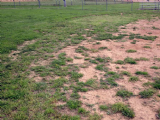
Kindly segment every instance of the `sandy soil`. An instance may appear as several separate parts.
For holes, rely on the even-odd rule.
[[[85,63],[84,57],[80,53],[76,53],[75,50],[79,46],[83,46],[89,49],[94,49],[98,51],[96,52],[87,51],[90,58],[98,57],[108,57],[112,58],[112,61],[106,64],[110,71],[115,71],[119,73],[122,71],[127,71],[134,75],[136,71],[145,71],[149,73],[150,77],[139,76],[140,81],[134,82],[135,83],[128,82],[128,77],[124,76],[124,78],[116,81],[120,86],[114,88],[106,89],[91,90],[87,92],[79,92],[81,97],[79,100],[83,102],[82,107],[88,110],[92,113],[96,112],[99,114],[103,115],[103,120],[129,120],[120,114],[107,115],[107,113],[99,110],[99,105],[106,104],[113,104],[119,102],[123,103],[130,106],[135,112],[135,118],[132,120],[156,120],[156,112],[160,105],[159,103],[160,99],[156,97],[156,95],[151,98],[147,99],[143,99],[138,95],[141,90],[147,89],[143,85],[143,83],[152,82],[152,77],[160,76],[160,70],[149,69],[152,66],[160,66],[160,61],[157,61],[153,58],[160,58],[160,46],[156,45],[160,43],[160,20],[155,19],[150,21],[144,20],[140,20],[135,23],[131,23],[125,26],[120,26],[119,29],[119,33],[124,33],[124,32],[128,34],[132,33],[137,34],[151,36],[158,36],[154,41],[139,39],[133,39],[138,41],[134,45],[130,43],[134,40],[129,40],[128,37],[123,38],[125,42],[109,41],[104,41],[106,40],[101,41],[88,42],[87,40],[83,42],[76,46],[69,46],[61,50],[57,53],[52,53],[56,57],[59,53],[64,52],[70,57],[73,59],[73,63],[79,66]],[[96,65],[90,63],[88,67],[84,68],[80,68],[79,72],[83,74],[83,77],[78,80],[85,82],[89,79],[96,77],[98,81],[103,77],[104,73],[95,69]],[[127,57],[137,58],[144,57],[149,59],[149,61],[139,61],[134,65],[126,64],[120,65],[114,63],[118,60],[123,60]],[[116,95],[116,91],[123,88],[133,92],[134,96],[128,99],[123,99],[117,96]],[[34,79],[38,82],[42,80],[42,78],[38,76],[35,76],[35,72],[31,72],[30,78],[36,77]],[[138,50],[134,53],[127,53],[126,50],[131,49]],[[39,64],[43,65],[47,65],[50,63],[46,60],[39,63]],[[67,110],[64,110],[65,113],[75,115],[75,112],[67,112]],[[102,50],[97,50],[101,47],[108,47],[108,49]],[[83,59],[75,59],[75,56],[81,57]],[[70,90],[67,97],[68,99],[71,93]],[[146,45],[152,48],[144,48]],[[154,26],[159,29],[153,29],[153,25]],[[95,44],[96,42],[100,42],[102,44]],[[56,103],[60,105],[65,103]],[[123,30],[122,27],[126,27]],[[91,39],[90,37],[85,39]],[[119,66],[119,69],[115,68]],[[117,35],[118,33],[113,34]],[[160,91],[157,92],[160,93]]]

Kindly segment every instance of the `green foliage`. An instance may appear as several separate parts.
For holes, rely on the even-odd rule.
[[[130,43],[132,44],[136,44],[136,42],[138,41],[134,40]]]
[[[77,93],[72,93],[70,97],[75,99],[79,99],[80,97],[81,96]]]
[[[55,88],[58,88],[63,87],[64,83],[66,83],[68,80],[64,78],[59,78],[53,81],[53,86],[51,87]]]
[[[131,50],[126,50],[126,52],[131,53],[138,52],[136,50],[130,49]]]
[[[104,62],[106,60],[104,58],[98,57],[95,59],[100,62]]]
[[[135,61],[149,61],[149,59],[144,57],[139,57],[141,58],[136,58]]]
[[[78,113],[82,114],[86,114],[87,112],[84,108],[80,107],[79,109],[78,107]]]
[[[152,95],[153,97],[153,95],[155,92],[156,91],[152,89],[149,89],[142,91],[138,94],[142,97],[140,98],[150,98]]]
[[[77,80],[79,78],[83,77],[83,74],[75,72],[70,72],[71,78],[72,79]]]
[[[160,69],[160,67],[155,66],[153,66],[149,68],[153,69]]]
[[[119,64],[124,64],[124,61],[120,60],[118,60],[114,63]]]
[[[40,83],[35,83],[35,90],[38,91],[45,90],[47,88],[47,84],[44,82],[38,82]]]
[[[99,109],[103,111],[106,111],[110,108],[106,105],[101,105],[100,104]]]
[[[54,114],[55,112],[53,108],[47,108],[44,113],[46,115]]]
[[[101,116],[96,113],[94,113],[94,114],[89,116],[88,120],[101,120],[102,118],[102,116]]]
[[[131,76],[129,79],[130,82],[135,82],[139,80],[140,79],[136,76]]]
[[[111,108],[114,113],[120,112],[123,113],[121,114],[130,118],[134,118],[135,114],[133,110],[129,108],[127,107],[129,106],[127,106],[122,103],[116,103],[112,105]]]
[[[155,80],[154,84],[153,82],[153,87],[157,89],[160,89],[160,80]]]
[[[98,65],[94,68],[101,71],[103,71],[104,67],[103,69],[104,65],[102,64],[100,65]]]
[[[88,61],[95,64],[97,64],[99,63],[95,60],[90,59],[92,60]]]
[[[68,101],[67,102],[67,106],[71,109],[79,109],[77,108],[81,107],[81,102],[76,100],[70,100]]]
[[[59,59],[61,60],[59,60],[55,59],[57,60],[53,60],[51,64],[51,66],[57,68],[55,67],[66,65],[66,61],[64,60]]]
[[[143,46],[143,48],[152,48],[149,46]]]
[[[149,75],[148,72],[138,71],[136,71],[135,74],[138,75]]]
[[[132,58],[128,57],[124,59],[125,63],[134,64],[136,64],[136,61]]]
[[[121,73],[121,75],[132,76],[130,75],[132,74],[127,71],[121,71],[120,75]]]
[[[117,91],[116,95],[122,97],[123,98],[130,97],[134,94],[133,93],[126,90],[120,90],[118,91]]]
[[[97,48],[100,50],[108,49],[108,47],[99,47],[101,48]]]

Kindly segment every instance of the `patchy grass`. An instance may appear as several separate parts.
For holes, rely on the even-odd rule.
[[[152,48],[149,46],[143,46],[143,48]]]
[[[135,114],[133,110],[128,107],[129,106],[122,104],[124,103],[116,103],[112,105],[111,108],[114,113],[118,113],[119,112],[123,114],[121,115],[123,115],[130,118],[134,118],[135,116]]]
[[[124,61],[120,60],[118,60],[114,63],[119,64],[124,64]]]
[[[154,69],[160,69],[160,67],[156,66],[152,66],[149,68]]]
[[[81,102],[76,100],[71,100],[67,101],[67,106],[71,109],[77,109],[81,107]]]
[[[138,94],[142,97],[140,98],[150,98],[152,95],[153,97],[153,95],[155,92],[156,91],[152,89],[149,89],[142,91]]]
[[[138,51],[131,49],[130,49],[125,51],[128,53],[134,53]]]
[[[128,57],[124,59],[125,64],[126,63],[133,64],[137,64],[135,60],[132,58]]]
[[[133,94],[133,93],[126,90],[120,90],[118,91],[117,91],[116,95],[119,96],[123,98],[131,97]]]
[[[132,74],[127,71],[121,71],[120,75],[121,73],[121,75],[132,76],[130,75]]]
[[[139,57],[141,58],[135,58],[135,61],[149,61],[149,59],[144,57]]]
[[[148,72],[140,71],[136,71],[135,74],[138,75],[142,75],[146,76],[149,75]]]
[[[139,80],[140,79],[136,76],[132,76],[129,78],[129,82],[135,82]]]

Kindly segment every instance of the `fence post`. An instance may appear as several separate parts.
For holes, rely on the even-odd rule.
[[[59,1],[59,9],[60,7],[60,0]]]
[[[131,12],[133,9],[133,2],[132,0],[131,7]]]
[[[83,9],[83,0],[81,0],[82,2],[82,11]]]
[[[21,4],[19,0],[19,2],[19,7]]]
[[[62,0],[64,1],[64,7],[66,7],[66,0]]]
[[[107,10],[107,0],[106,1],[106,12]]]
[[[40,5],[40,0],[38,0],[39,5],[39,9],[40,7],[41,3]]]
[[[15,5],[15,1],[13,0],[14,5],[14,9],[16,6]]]

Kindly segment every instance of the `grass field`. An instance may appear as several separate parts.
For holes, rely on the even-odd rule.
[[[137,112],[124,102],[128,99],[133,96],[133,93],[125,89],[119,90],[114,96],[119,97],[123,97],[122,103],[119,102],[102,105],[95,109],[92,103],[84,104],[86,93],[96,90],[106,90],[108,91],[116,88],[116,90],[121,88],[117,81],[127,75],[130,84],[137,84],[134,82],[139,82],[139,78],[151,80],[147,84],[146,82],[147,90],[142,87],[141,92],[135,94],[136,97],[140,96],[143,98],[151,99],[153,95],[158,95],[160,75],[158,69],[160,68],[159,63],[159,57],[154,58],[155,65],[149,66],[147,67],[158,74],[153,76],[146,72],[142,71],[138,71],[134,73],[130,73],[127,71],[119,71],[109,68],[108,64],[116,64],[116,70],[130,63],[132,67],[140,61],[149,61],[149,59],[145,58],[134,59],[127,57],[123,60],[115,62],[114,63],[113,58],[104,56],[94,56],[95,53],[105,50],[108,51],[113,51],[108,47],[94,48],[90,48],[84,45],[87,44],[99,45],[106,41],[115,41],[116,45],[123,40],[127,36],[131,40],[129,43],[133,40],[132,45],[137,44],[134,40],[139,39],[151,41],[158,40],[157,36],[150,34],[150,36],[123,33],[117,36],[113,34],[119,32],[119,27],[122,26],[125,30],[127,24],[143,19],[147,20],[160,19],[160,15],[158,11],[141,11],[137,10],[138,5],[135,2],[133,12],[129,4],[112,5],[108,6],[107,11],[105,5],[97,6],[84,6],[84,10],[81,10],[81,6],[69,6],[66,8],[59,9],[58,7],[44,6],[40,9],[36,6],[19,6],[15,8],[12,6],[0,6],[0,72],[0,119],[26,120],[27,119],[43,120],[47,119],[62,120],[77,120],[81,119],[98,120],[107,118],[106,115],[112,115],[107,119],[115,118],[114,114],[118,113],[121,116],[125,116],[124,119],[133,118],[137,115]],[[84,80],[85,74],[82,69],[93,67],[97,72],[94,77],[88,78]],[[134,53],[128,52],[127,55],[135,54],[140,51],[129,48],[126,51],[134,51]],[[103,113],[103,117],[96,111],[100,109]],[[160,117],[160,113],[156,107],[157,113],[156,115]],[[159,30],[158,26],[154,26],[154,30]],[[74,51],[69,51],[70,49],[74,49]],[[100,77],[97,75],[101,75],[105,75]],[[157,48],[159,45],[157,42]],[[96,97],[98,99],[98,93]]]

